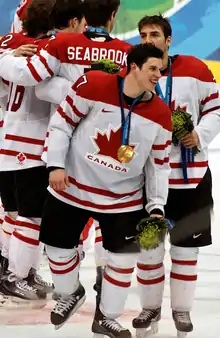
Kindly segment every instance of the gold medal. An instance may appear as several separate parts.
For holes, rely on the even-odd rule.
[[[129,163],[133,158],[135,153],[131,146],[127,145],[123,145],[118,149],[117,156],[118,158],[121,163]]]

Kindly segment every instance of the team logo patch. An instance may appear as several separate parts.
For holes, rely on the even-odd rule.
[[[25,163],[26,159],[27,159],[25,154],[21,153],[20,152],[17,156],[17,160],[18,164],[23,165]]]
[[[91,161],[99,165],[104,166],[109,169],[116,171],[127,173],[129,170],[129,166],[121,163],[118,159],[118,149],[120,148],[122,140],[122,130],[121,126],[115,128],[110,124],[108,129],[104,131],[101,131],[97,128],[95,136],[91,137],[92,142],[94,146],[94,153],[87,153],[86,156],[87,160]],[[137,154],[137,150],[138,144],[130,144],[135,153],[135,157]]]

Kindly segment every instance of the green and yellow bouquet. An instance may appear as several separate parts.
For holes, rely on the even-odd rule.
[[[120,69],[120,67],[112,61],[109,59],[101,59],[97,61],[94,61],[91,65],[91,70],[100,70],[110,74],[115,74],[119,73]]]
[[[141,248],[146,249],[144,250],[149,250],[157,248],[161,242],[163,242],[168,231],[169,225],[168,221],[164,218],[151,217],[147,217],[147,218],[142,219],[138,225],[137,224],[137,229],[138,235],[137,233],[136,239]]]

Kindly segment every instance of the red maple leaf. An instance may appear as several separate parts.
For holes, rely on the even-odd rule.
[[[174,99],[171,103],[170,109],[172,110],[170,111],[178,110],[176,109],[181,109],[185,111],[186,113],[187,111],[187,106],[185,105],[181,106],[181,105],[176,106],[176,102]]]
[[[117,155],[118,151],[118,150],[122,144],[122,128],[117,129],[119,130],[115,130],[111,129],[109,133],[107,132],[102,133],[98,131],[97,136],[93,138],[93,139],[96,144],[98,149],[96,153],[94,154],[99,155],[110,157],[115,160],[119,162]],[[134,145],[130,145],[134,150],[135,146]]]

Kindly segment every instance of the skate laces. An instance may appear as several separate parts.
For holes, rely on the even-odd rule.
[[[175,311],[175,316],[178,321],[185,323],[189,323],[190,321],[190,317],[188,312],[181,312]]]
[[[75,295],[70,295],[68,299],[61,298],[57,301],[57,305],[56,303],[54,310],[53,308],[53,312],[59,315],[64,317],[64,312],[70,309],[77,301],[77,296]]]
[[[26,290],[36,293],[37,289],[36,289],[33,287],[29,285],[28,286],[28,282],[24,280],[19,280],[16,282],[16,286],[23,291],[28,291]]]
[[[154,315],[155,311],[156,310],[147,309],[143,309],[139,316],[138,317],[139,320],[144,320],[148,319],[147,320],[149,319]]]
[[[122,332],[120,331],[125,330],[116,320],[107,318],[108,317],[104,317],[103,320],[103,325],[104,325],[108,328],[109,328],[118,332]]]

